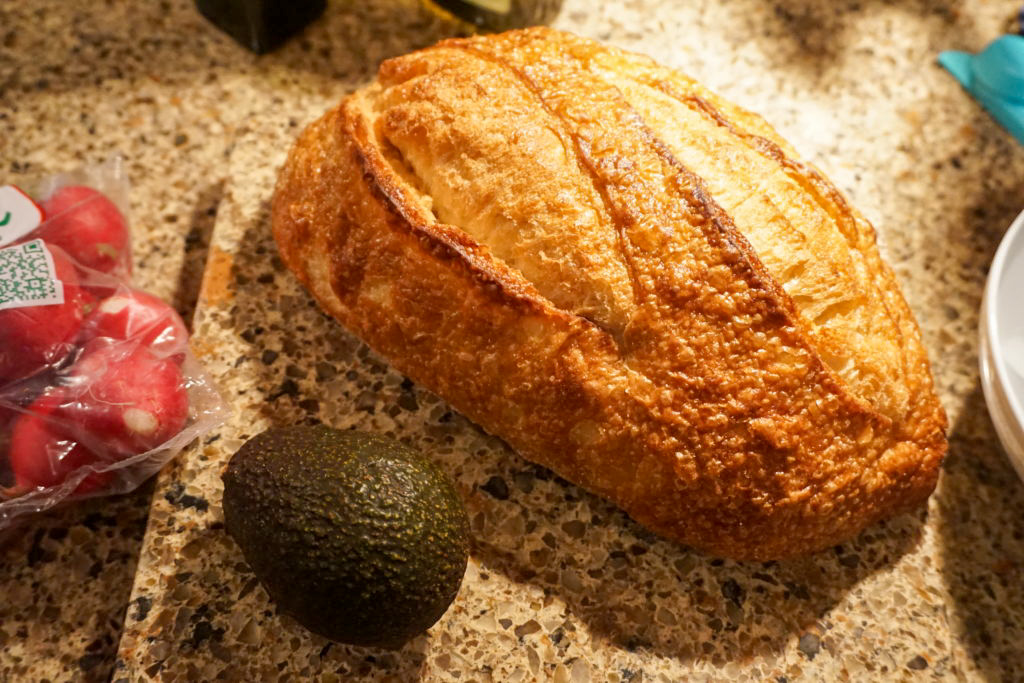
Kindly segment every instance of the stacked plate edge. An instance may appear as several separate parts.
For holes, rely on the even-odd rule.
[[[987,405],[1000,442],[1020,476],[1024,479],[1024,213],[1021,213],[1005,234],[990,268],[982,304],[979,327],[979,358],[981,381]]]

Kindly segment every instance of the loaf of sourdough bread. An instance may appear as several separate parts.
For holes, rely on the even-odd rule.
[[[917,327],[891,271],[880,258],[873,229],[828,180],[807,164],[760,118],[722,100],[687,77],[640,57],[567,34],[541,28],[452,41],[384,62],[375,83],[354,93],[303,131],[280,174],[272,208],[273,229],[282,257],[324,309],[398,368],[533,461],[614,502],[652,531],[720,556],[763,560],[810,552],[840,542],[878,520],[920,504],[933,490],[946,444],[946,418],[937,399]]]

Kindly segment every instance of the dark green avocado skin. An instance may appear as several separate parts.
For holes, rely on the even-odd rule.
[[[390,438],[351,431],[340,431],[322,425],[273,428],[251,439],[236,452],[223,475],[225,526],[278,607],[315,633],[338,642],[395,649],[434,624],[454,601],[467,565],[469,540],[468,521],[461,499],[447,475],[418,452]]]

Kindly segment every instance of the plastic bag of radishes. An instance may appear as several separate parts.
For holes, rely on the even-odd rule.
[[[130,232],[127,222],[127,184],[118,159],[101,166],[45,179],[30,193],[13,186],[0,186],[0,530],[18,518],[66,501],[130,491],[150,477],[185,446],[214,428],[226,418],[225,404],[189,350],[187,328],[173,308],[156,297],[131,286]]]

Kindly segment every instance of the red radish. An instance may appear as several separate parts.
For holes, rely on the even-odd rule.
[[[34,235],[66,250],[81,266],[105,273],[121,272],[126,275],[131,271],[128,228],[120,211],[106,196],[94,189],[83,186],[64,186],[42,204],[47,219]]]
[[[4,399],[0,399],[0,440],[4,439],[3,435],[8,432],[11,425],[20,413]],[[0,449],[0,454],[2,454],[2,449]]]
[[[15,420],[10,436],[8,458],[17,489],[32,489],[38,487],[51,487],[60,485],[74,472],[83,467],[100,463],[101,459],[82,444],[68,436],[57,415],[63,400],[63,394],[59,390],[42,396]],[[110,472],[93,473],[86,476],[74,491],[79,494],[87,493],[105,485],[113,476]]]
[[[127,290],[103,300],[84,321],[80,338],[82,342],[100,339],[118,342],[131,340],[141,347],[148,347],[151,353],[160,358],[173,357],[179,362],[183,360],[188,341],[187,329],[175,310],[159,298],[138,290]]]
[[[8,430],[15,420],[33,403],[46,392],[53,389],[56,376],[52,373],[40,373],[32,377],[4,386],[0,386],[0,436],[6,428]],[[0,448],[0,455],[4,454],[2,448]]]
[[[50,248],[57,279],[62,283],[65,303],[40,306],[30,306],[0,310],[0,384],[32,375],[46,368],[60,363],[71,351],[85,315],[84,310],[87,303],[86,295],[79,285],[79,279],[74,266],[59,248]]]
[[[120,279],[118,275],[103,273],[93,270],[83,269],[78,270],[83,290],[91,295],[93,305],[114,295],[119,291],[123,291],[126,285],[124,280]]]
[[[166,442],[182,430],[188,416],[188,398],[181,369],[173,359],[156,357],[143,347],[122,343],[96,346],[87,350],[72,368],[68,382],[69,400],[60,408],[59,416],[71,425],[72,433],[81,441],[93,448],[124,457],[150,450]]]
[[[5,472],[9,470],[5,461],[8,452],[8,448],[10,441],[10,433],[14,422],[19,414],[14,408],[10,406],[4,401],[0,401],[0,472]]]
[[[81,288],[81,305],[84,315],[87,316],[93,312],[97,306],[97,297],[83,284]]]

